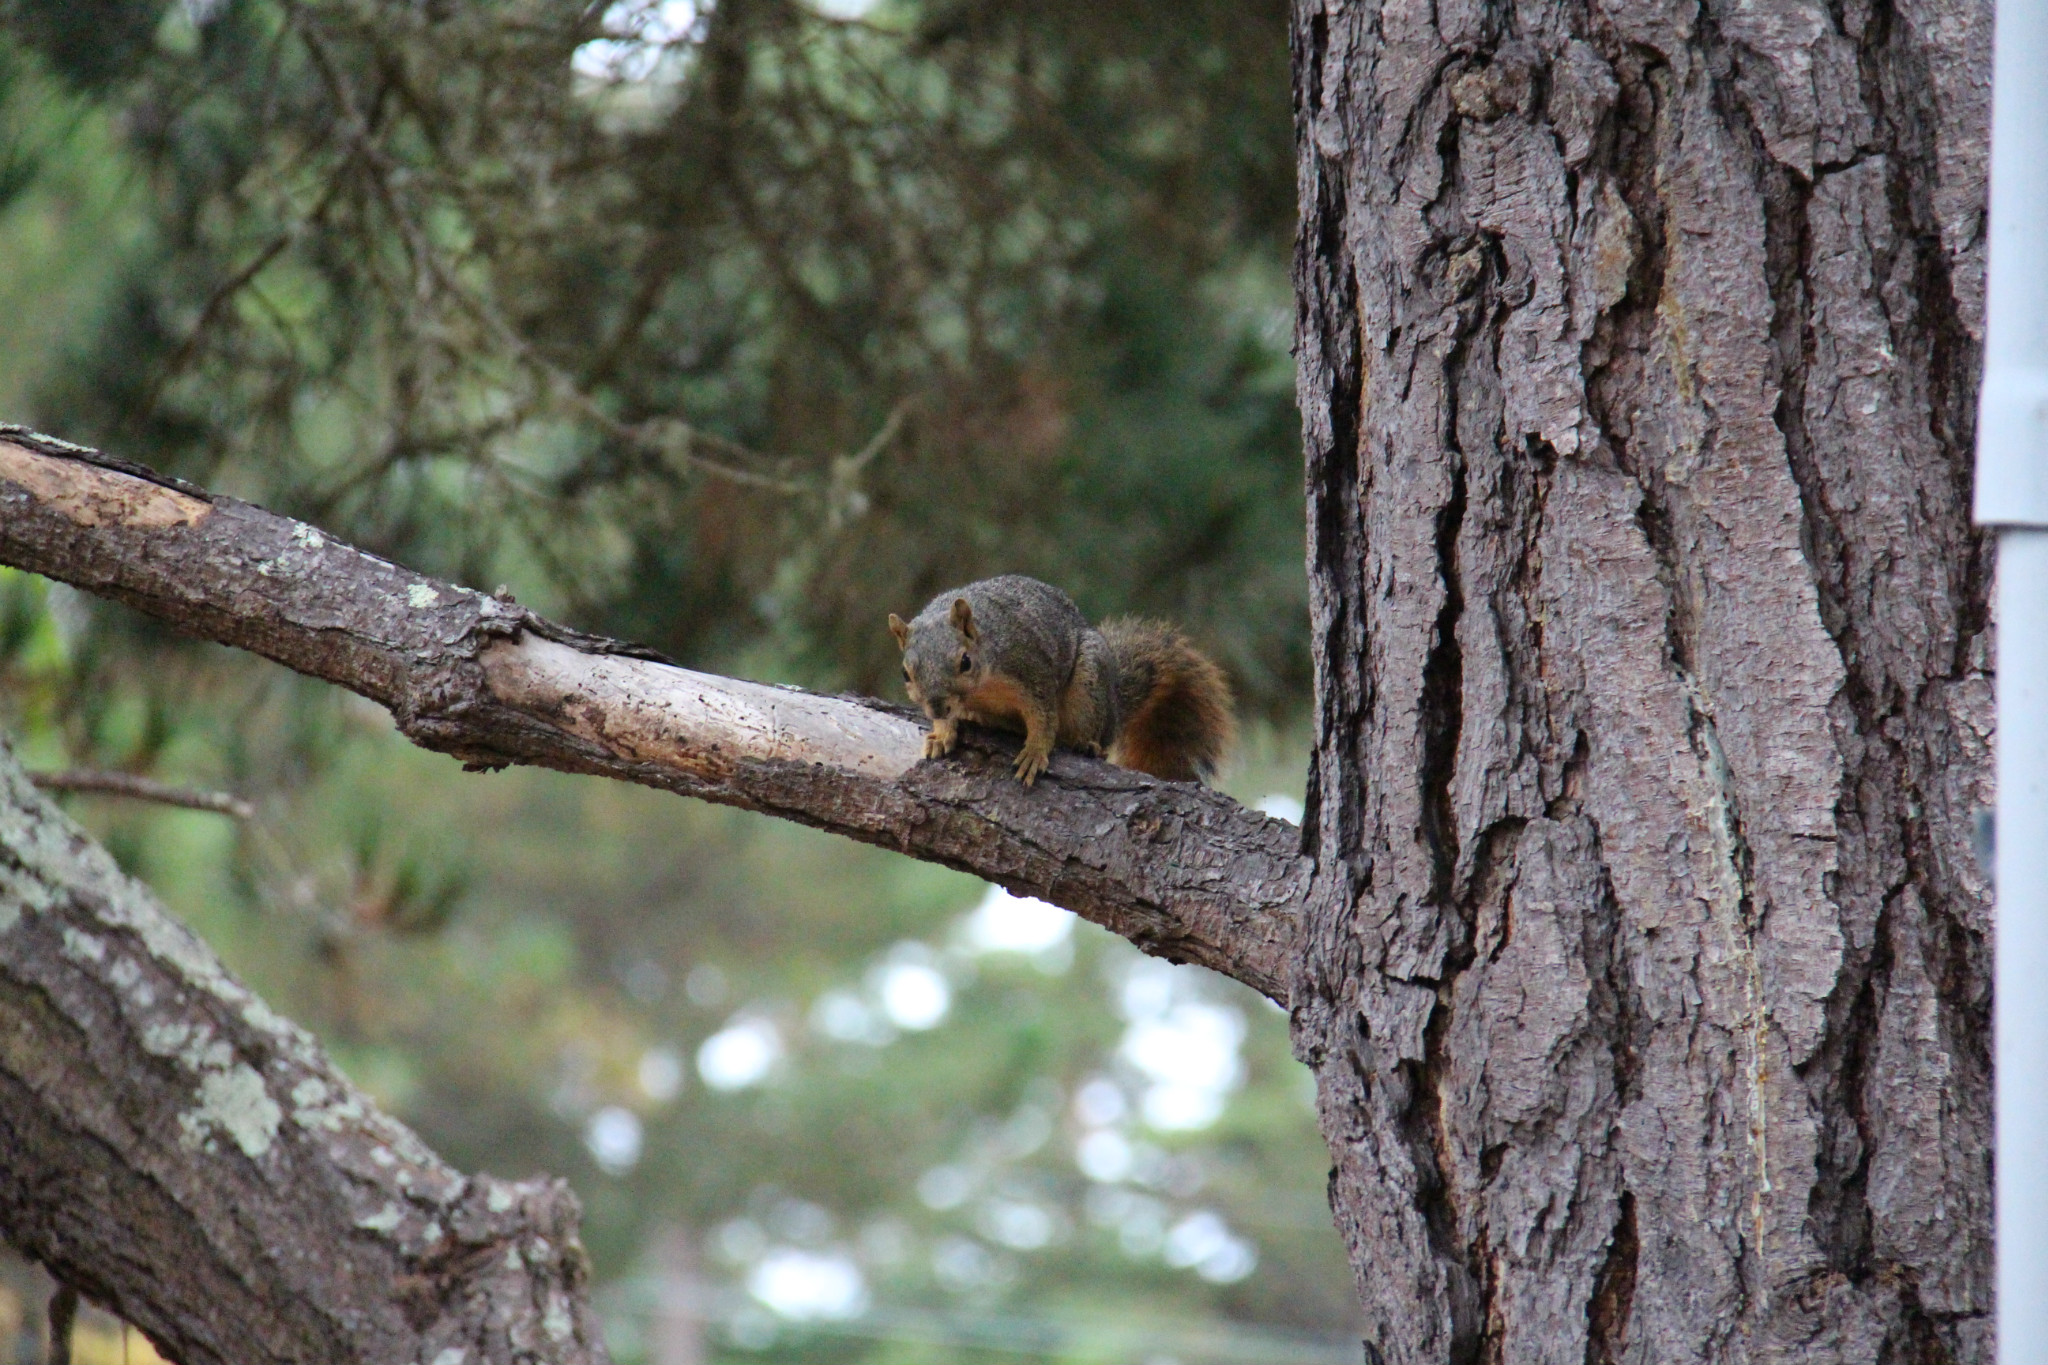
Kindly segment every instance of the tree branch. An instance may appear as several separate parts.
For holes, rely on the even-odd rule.
[[[255,809],[251,803],[233,793],[180,787],[135,774],[93,770],[67,770],[30,773],[30,780],[39,790],[113,796],[223,814],[245,821],[255,818]]]
[[[558,1180],[503,1181],[455,1172],[335,1071],[315,1042],[229,976],[210,952],[34,788],[3,740],[0,746],[0,1230],[63,1283],[136,1325],[182,1365],[361,1362],[599,1365],[607,1358],[587,1297],[576,1200]],[[52,1334],[69,1334],[53,1306]]]
[[[511,602],[423,577],[332,540],[313,527],[20,427],[0,426],[0,559],[145,611],[200,637],[241,647],[384,704],[409,739],[482,768],[522,763],[619,778],[794,820],[960,869],[1071,909],[1161,957],[1209,966],[1285,1003],[1299,904],[1309,876],[1295,828],[1196,785],[1170,783],[1064,752],[1033,790],[1009,777],[1008,740],[972,733],[952,760],[922,762],[922,725],[907,712],[866,699],[825,696],[682,670],[643,649],[570,631]]]

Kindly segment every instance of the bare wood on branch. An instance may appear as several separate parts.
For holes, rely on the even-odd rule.
[[[1010,779],[1006,740],[973,736],[951,760],[921,761],[922,726],[907,712],[870,700],[819,695],[679,669],[640,648],[571,631],[506,600],[424,577],[335,541],[313,527],[21,427],[0,426],[0,560],[140,609],[197,636],[246,649],[379,702],[411,740],[483,768],[522,763],[619,778],[798,821],[963,870],[1066,907],[1168,960],[1201,963],[1285,1002],[1300,899],[1309,877],[1295,828],[1195,785],[1169,783],[1064,753],[1034,790]]]

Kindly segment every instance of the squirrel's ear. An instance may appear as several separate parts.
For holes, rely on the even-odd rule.
[[[888,615],[888,628],[902,650],[907,648],[909,633],[909,625],[893,612]]]
[[[971,608],[965,597],[954,600],[950,616],[952,625],[970,642],[977,640],[977,633],[974,625]]]

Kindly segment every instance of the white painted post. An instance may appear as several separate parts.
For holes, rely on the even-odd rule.
[[[1975,493],[1975,520],[1997,529],[1997,744],[1995,1011],[1998,1355],[2002,1365],[2035,1365],[2048,1359],[2048,0],[2001,0],[1996,12],[1985,370],[1980,401]]]

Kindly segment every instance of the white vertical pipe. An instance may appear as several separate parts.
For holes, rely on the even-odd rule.
[[[1985,371],[1980,401],[1975,496],[1977,521],[1997,528],[1997,753],[1995,989],[1997,1312],[1998,1358],[2003,1365],[2048,1363],[2048,0],[2001,0],[1996,10]]]
[[[1997,572],[1997,768],[1995,993],[1997,1298],[1999,1360],[2006,1365],[2040,1365],[2048,1360],[2048,530],[2007,528],[2000,530]]]

